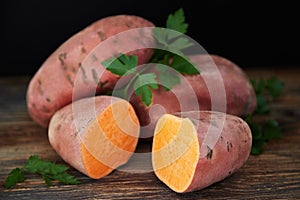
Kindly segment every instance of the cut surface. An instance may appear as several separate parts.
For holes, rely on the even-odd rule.
[[[194,126],[192,122],[187,118],[182,119],[178,117],[168,114],[164,114],[158,121],[156,126],[153,140],[152,153],[152,162],[154,171],[157,177],[168,186],[173,190],[177,192],[184,192],[188,187],[192,181],[195,172],[199,157],[199,144],[196,131]]]
[[[98,115],[97,119],[92,122],[91,123],[82,136],[81,148],[82,156],[82,161],[85,167],[85,169],[88,175],[93,178],[100,178],[108,174],[121,165],[126,163],[134,151],[136,147],[139,135],[139,124],[138,119],[131,105],[125,101],[119,101],[114,103],[105,109]]]
[[[113,171],[113,169],[105,165],[94,157],[87,149],[83,143],[81,143],[82,159],[86,172],[91,178],[97,179],[103,177],[107,175],[111,172]]]

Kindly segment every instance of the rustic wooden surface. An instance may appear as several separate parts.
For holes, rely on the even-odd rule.
[[[28,175],[26,181],[8,190],[4,189],[3,184],[6,177],[11,169],[24,165],[30,155],[36,154],[45,159],[65,164],[50,146],[47,137],[47,130],[40,127],[31,120],[27,113],[25,101],[26,88],[30,77],[10,77],[0,78],[0,199],[127,199],[211,199],[300,199],[300,80],[300,70],[296,68],[278,70],[253,69],[245,70],[251,78],[266,77],[274,75],[285,82],[285,94],[273,104],[272,116],[280,122],[283,132],[283,139],[270,141],[265,147],[264,153],[258,156],[251,156],[245,165],[236,173],[224,180],[200,191],[184,194],[178,194],[172,191],[156,178],[152,172],[142,173],[129,173],[117,170],[100,180],[92,180],[71,168],[70,173],[76,176],[83,183],[75,186],[55,184],[48,189],[37,175]]]

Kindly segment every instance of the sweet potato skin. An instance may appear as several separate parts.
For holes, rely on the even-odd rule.
[[[198,99],[200,110],[212,110],[212,104],[211,99],[207,85],[210,83],[205,83],[205,81],[210,80],[217,76],[218,73],[220,73],[224,85],[226,94],[226,113],[233,115],[240,116],[244,116],[253,113],[256,107],[256,96],[253,88],[251,84],[249,79],[244,71],[237,65],[231,61],[223,57],[216,55],[196,55],[190,57],[191,62],[196,64],[200,67],[201,73],[200,75],[189,76],[185,76],[185,77],[191,85],[196,93]],[[219,71],[214,70],[210,70],[210,65],[212,64],[210,58],[215,63]],[[223,111],[218,109],[218,104],[214,110],[215,111]]]
[[[85,98],[76,101],[56,111],[52,118],[51,118],[48,130],[48,135],[49,141],[54,150],[58,153],[63,160],[79,171],[94,179],[87,172],[85,167],[83,163],[81,145],[83,144],[85,135],[88,128],[96,122],[97,125],[97,116],[103,112],[106,108],[114,103],[119,102],[124,102],[126,101],[116,97],[102,95],[100,96]],[[119,163],[116,165],[120,165],[125,163],[133,152],[127,152],[123,156],[119,154],[117,155],[122,158],[118,159]],[[133,144],[132,144],[134,149],[137,144],[139,135],[134,135]],[[139,125],[137,125],[138,130],[133,131],[131,134],[139,134]],[[104,150],[99,145],[99,150],[100,152]],[[115,169],[112,168],[108,171],[110,172]],[[129,107],[131,105],[128,103]],[[121,159],[123,159],[121,164]],[[94,107],[92,106],[94,103]],[[74,112],[78,112],[77,114]]]
[[[191,62],[200,68],[200,75],[184,75],[181,79],[182,84],[184,78],[189,85],[190,89],[184,84],[175,85],[171,91],[165,91],[163,87],[161,87],[157,90],[153,90],[153,99],[152,103],[149,107],[145,106],[140,97],[133,95],[130,100],[135,109],[140,121],[142,129],[141,138],[151,138],[153,133],[154,127],[156,122],[159,117],[166,113],[171,114],[177,112],[184,112],[196,110],[210,110],[224,112],[234,115],[243,116],[253,113],[256,107],[256,96],[253,88],[248,78],[242,69],[234,63],[223,57],[216,55],[194,55],[189,57]],[[211,97],[210,90],[214,90],[214,82],[219,82],[225,90],[225,95]],[[192,89],[196,98],[196,102],[190,93]],[[154,105],[159,105],[161,109],[153,109]],[[174,94],[180,94],[181,98],[180,99]],[[217,68],[211,66],[215,64]],[[212,109],[212,100],[214,104]],[[223,80],[218,79],[218,77],[222,78]]]
[[[197,131],[197,136],[200,147],[199,149],[200,155],[192,181],[188,187],[183,193],[200,190],[226,178],[234,173],[245,164],[250,154],[252,142],[252,136],[251,131],[247,123],[239,117],[219,112],[209,111],[200,111],[196,112],[175,113],[176,116],[184,118],[189,118],[194,124]],[[207,134],[215,134],[217,130],[221,133],[215,143],[212,138],[206,140]],[[209,128],[210,128],[212,132],[208,132]]]
[[[84,88],[80,94],[78,94],[74,100],[85,97],[92,90],[94,90],[94,84],[98,85],[96,92],[100,94],[112,90],[119,77],[111,73],[101,66],[94,69],[90,67],[86,68],[82,67],[82,62],[97,45],[103,41],[121,32],[135,28],[148,27],[155,26],[149,21],[137,16],[123,15],[118,15],[101,19],[95,22],[83,30],[73,36],[65,42],[54,52],[49,57],[42,65],[30,81],[27,92],[27,105],[28,111],[33,120],[42,126],[47,127],[51,117],[55,111],[68,104],[72,101],[73,92],[76,76],[81,76],[80,80],[76,83],[76,87]],[[127,54],[133,54],[138,56],[139,64],[145,63],[152,55],[152,50],[145,48],[130,52]],[[113,49],[106,49],[112,56],[116,54]],[[102,75],[99,80],[95,80],[100,72]],[[145,42],[153,42],[153,40],[145,39]],[[136,41],[130,40],[131,44]]]
[[[237,116],[230,115],[218,112],[202,111],[204,112],[192,112],[183,114],[184,117],[189,117],[193,122],[197,121],[199,124],[197,128],[198,141],[200,145],[205,145],[207,148],[200,148],[200,151],[205,149],[206,151],[205,156],[200,156],[192,182],[185,192],[188,192],[202,189],[214,183],[222,180],[234,173],[241,167],[242,167],[247,160],[250,154],[252,143],[252,136],[251,131],[247,123]],[[209,126],[214,126],[220,130],[221,130],[221,134],[214,147],[210,147],[206,144],[203,141],[208,131]],[[224,126],[221,125],[224,118]],[[203,155],[202,151],[199,155]]]

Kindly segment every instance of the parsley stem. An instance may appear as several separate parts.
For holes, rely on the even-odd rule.
[[[140,71],[136,72],[132,78],[130,80],[124,89],[125,94],[124,92],[124,94],[127,98],[128,91],[129,89],[140,75],[144,73],[144,72],[150,68],[149,63],[148,65],[143,67]]]

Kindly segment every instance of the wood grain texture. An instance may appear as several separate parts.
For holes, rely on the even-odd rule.
[[[21,183],[9,190],[4,189],[3,184],[6,177],[11,169],[24,165],[30,155],[36,154],[45,159],[59,163],[65,164],[52,148],[48,141],[46,129],[40,127],[31,120],[27,113],[25,99],[26,90],[30,77],[14,77],[0,78],[0,199],[300,199],[300,79],[300,69],[268,70],[261,68],[245,70],[249,77],[254,78],[276,76],[285,82],[285,93],[272,106],[272,117],[279,121],[283,131],[283,138],[279,140],[271,140],[265,147],[264,153],[258,156],[251,156],[245,165],[237,172],[226,179],[200,191],[184,194],[177,194],[172,191],[155,177],[154,173],[148,172],[131,173],[117,170],[100,180],[93,180],[71,168],[70,173],[76,176],[83,183],[79,185],[61,185],[56,182],[48,189],[38,175],[28,175],[25,182]],[[139,151],[149,151],[150,145],[142,142],[139,146]]]

